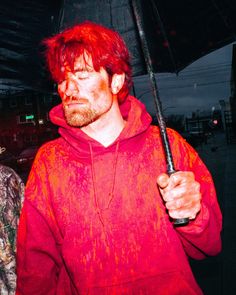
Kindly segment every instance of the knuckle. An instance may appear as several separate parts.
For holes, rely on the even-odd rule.
[[[176,202],[176,208],[181,208],[183,205],[183,203],[181,199],[177,199],[179,200],[176,200],[175,204]]]

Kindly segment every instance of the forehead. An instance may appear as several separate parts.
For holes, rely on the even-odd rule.
[[[93,70],[94,68],[92,60],[91,55],[90,55],[86,52],[85,52],[79,56],[80,57],[75,58],[73,68],[74,66],[74,70],[81,70],[79,69],[83,70],[85,69],[89,70]]]
[[[70,61],[66,61],[62,64],[61,69],[61,74],[63,75],[69,72],[80,71],[85,70],[89,71],[93,71],[94,69],[94,68],[92,60],[91,55],[86,52],[85,52],[82,54]]]

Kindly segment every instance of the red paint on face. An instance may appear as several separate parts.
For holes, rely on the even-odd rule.
[[[86,126],[98,119],[110,109],[112,105],[113,98],[109,83],[109,78],[107,72],[102,68],[97,72],[93,67],[92,61],[90,55],[84,54],[76,59],[73,70],[68,69],[68,67],[65,67],[65,80],[58,85],[58,91],[61,98],[67,123],[72,126],[77,127],[81,127]]]

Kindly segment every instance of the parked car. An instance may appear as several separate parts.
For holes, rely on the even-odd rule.
[[[17,170],[21,172],[22,171],[29,171],[31,167],[37,152],[39,148],[39,146],[32,146],[23,150],[17,157]]]
[[[11,153],[4,147],[1,147],[0,145],[0,164],[10,167],[14,169],[16,168],[16,156]]]

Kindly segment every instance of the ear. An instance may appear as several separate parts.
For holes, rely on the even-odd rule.
[[[125,73],[121,73],[123,74],[115,74],[112,76],[111,85],[111,90],[113,94],[117,94],[120,91],[124,84],[125,78]]]

